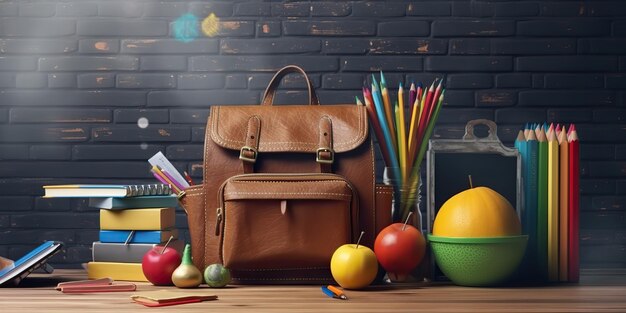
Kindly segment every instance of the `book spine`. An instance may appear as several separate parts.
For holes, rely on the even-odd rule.
[[[141,263],[145,254],[153,248],[159,246],[163,246],[163,244],[130,244],[126,245],[122,243],[110,243],[94,242],[92,247],[93,261],[98,262],[110,262],[133,263]],[[168,246],[175,249],[182,254],[183,246],[181,241],[177,240],[172,240]]]
[[[143,272],[141,263],[125,263],[103,262],[89,262],[87,266],[87,271],[88,279],[112,278],[113,280],[130,281],[137,281],[146,282],[148,281]]]
[[[92,207],[106,209],[128,209],[151,208],[157,208],[176,207],[178,203],[176,196],[138,196],[140,197],[117,198],[89,198],[89,206]]]
[[[153,209],[146,209],[110,210],[100,210],[100,227],[104,230],[164,230],[173,227],[175,223],[175,209],[171,208],[155,208]]]

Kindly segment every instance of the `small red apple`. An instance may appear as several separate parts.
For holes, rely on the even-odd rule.
[[[182,259],[180,253],[176,250],[168,246],[173,237],[170,238],[164,247],[157,246],[153,248],[145,254],[142,260],[142,269],[145,276],[153,285],[161,286],[168,285],[173,285],[172,278],[172,274],[181,263]]]
[[[389,275],[401,279],[409,274],[421,261],[425,253],[426,242],[423,236],[419,230],[413,226],[409,225],[405,223],[395,223],[384,228],[378,235],[375,241],[374,247],[374,251],[379,262]]]

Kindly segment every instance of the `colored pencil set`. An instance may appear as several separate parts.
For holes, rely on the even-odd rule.
[[[529,235],[527,254],[527,267],[545,281],[577,282],[579,278],[579,143],[575,125],[571,124],[568,129],[563,125],[553,124],[549,125],[527,124],[525,128],[519,132],[515,145],[521,155],[524,186],[524,208],[522,212],[522,220],[523,232]]]
[[[372,77],[371,89],[363,86],[363,95],[368,114],[380,148],[386,167],[392,172],[387,174],[397,183],[394,184],[396,201],[400,206],[394,207],[392,214],[394,221],[404,220],[417,200],[420,175],[420,166],[425,154],[430,136],[431,136],[442,105],[445,90],[442,85],[442,80],[435,80],[428,89],[423,88],[421,83],[412,83],[408,92],[408,99],[406,99],[405,90],[400,82],[397,95],[397,100],[392,101],[384,75],[381,70],[379,84],[374,74]],[[357,104],[361,103],[357,96]]]

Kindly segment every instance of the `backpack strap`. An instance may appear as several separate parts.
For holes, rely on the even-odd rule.
[[[248,120],[248,124],[245,141],[245,145],[240,149],[239,159],[243,161],[243,165],[244,173],[250,173],[254,172],[254,164],[258,156],[259,137],[260,133],[261,121],[258,116],[253,116]]]
[[[332,165],[334,161],[334,153],[332,141],[333,134],[332,131],[332,120],[328,116],[324,116],[320,119],[319,126],[319,143],[318,148],[316,152],[316,161],[319,165],[320,171],[322,173],[332,173]]]

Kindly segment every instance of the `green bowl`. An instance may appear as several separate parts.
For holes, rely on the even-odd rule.
[[[505,282],[516,270],[523,259],[528,239],[528,235],[500,237],[462,238],[437,236],[429,234],[428,239],[438,265],[442,272],[457,285],[468,286],[491,286]]]

